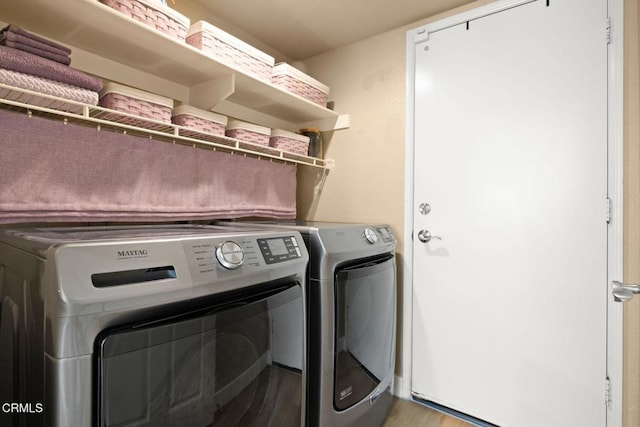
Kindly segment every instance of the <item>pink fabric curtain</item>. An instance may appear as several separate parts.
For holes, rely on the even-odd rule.
[[[296,218],[296,166],[163,142],[72,124],[65,124],[60,120],[29,117],[23,113],[0,111],[0,223],[56,221],[167,221],[246,217]]]

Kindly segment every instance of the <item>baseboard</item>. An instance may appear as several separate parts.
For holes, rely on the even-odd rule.
[[[409,399],[411,398],[410,391],[406,389],[404,381],[402,377],[396,375],[394,376],[393,391],[393,395],[398,397],[402,399]]]

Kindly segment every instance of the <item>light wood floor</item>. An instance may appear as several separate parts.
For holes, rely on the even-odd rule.
[[[431,409],[412,401],[404,400],[394,397],[394,401],[391,410],[382,427],[471,427],[472,425],[466,422]]]

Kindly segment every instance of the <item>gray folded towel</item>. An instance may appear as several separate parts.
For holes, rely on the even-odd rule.
[[[103,84],[102,79],[82,72],[60,63],[20,50],[4,46],[0,46],[0,67],[9,70],[37,76],[83,88],[98,92],[102,89]]]
[[[9,47],[21,50],[67,65],[71,64],[71,59],[68,52],[46,44],[31,38],[9,31],[0,32],[0,44]]]
[[[0,31],[0,35],[10,34],[19,35],[34,42],[33,47],[35,47],[44,50],[48,50],[54,53],[67,56],[71,53],[71,49],[65,46],[52,41],[29,32],[19,27],[12,24],[10,24],[1,30]]]

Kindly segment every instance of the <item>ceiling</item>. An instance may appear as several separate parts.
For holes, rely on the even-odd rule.
[[[166,0],[169,5],[191,18],[203,19],[240,38],[262,48],[268,47],[277,52],[288,60],[303,60],[316,55],[365,38],[407,25],[448,10],[473,2],[473,0]]]

